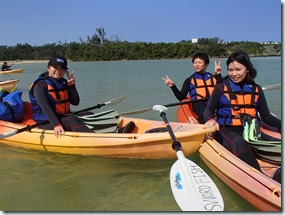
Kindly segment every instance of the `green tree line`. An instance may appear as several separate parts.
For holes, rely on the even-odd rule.
[[[185,40],[175,43],[166,43],[162,42],[158,43],[144,42],[134,42],[120,41],[116,35],[116,38],[111,40],[106,38],[106,33],[104,28],[97,28],[95,34],[91,36],[88,36],[86,41],[83,41],[80,37],[79,42],[63,43],[59,42],[59,43],[46,44],[42,46],[32,46],[26,43],[24,44],[17,44],[14,46],[0,46],[0,60],[3,61],[19,59],[24,60],[46,60],[50,58],[50,56],[57,54],[63,55],[67,58],[73,61],[106,61],[129,60],[179,59],[191,58],[196,52],[205,52],[211,57],[228,57],[233,51],[242,50],[246,52],[251,56],[268,56],[281,55],[281,44],[271,42],[264,44],[257,42],[246,41],[224,42],[219,37],[209,38],[198,38],[198,42],[194,43],[190,40]]]

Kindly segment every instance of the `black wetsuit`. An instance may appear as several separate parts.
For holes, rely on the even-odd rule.
[[[171,88],[176,98],[180,101],[184,100],[188,94],[190,89],[190,77],[188,77],[184,82],[182,87],[180,91],[178,89],[176,85],[173,85]],[[192,108],[193,112],[197,115],[199,123],[204,124],[205,122],[203,114],[205,109],[207,105],[207,100],[202,100],[200,101],[199,101],[192,103]],[[214,77],[219,83],[222,79],[222,78],[221,74],[217,74],[219,75],[214,75]]]
[[[6,65],[8,64],[3,64],[1,69],[3,70],[1,71],[6,71],[11,70],[11,66]]]
[[[49,101],[47,96],[48,92],[47,88],[47,84],[43,81],[44,80],[36,82],[36,83],[33,89],[33,93],[37,100],[43,112],[49,121],[50,123],[40,126],[41,128],[53,130],[55,126],[57,126],[61,124],[65,130],[71,131],[86,132],[93,132],[93,130],[89,129],[80,119],[72,114],[68,115],[64,117],[59,117],[59,115],[55,113],[53,109],[48,105]],[[78,106],[77,105],[79,104],[80,100],[78,92],[76,89],[75,85],[71,86],[69,86],[68,92],[69,96],[70,104]],[[84,113],[83,113],[79,115],[84,115]],[[36,122],[39,123],[39,121]]]
[[[215,135],[215,139],[220,143],[226,148],[242,160],[250,165],[255,168],[261,171],[260,167],[252,150],[248,142],[243,139],[243,126],[230,126],[222,127],[220,124],[220,128]],[[263,91],[259,85],[259,94],[257,110],[259,114],[262,121],[271,126],[281,130],[281,120],[271,114],[266,101]],[[219,105],[220,98],[223,93],[224,89],[224,83],[218,83],[212,93],[207,106],[204,112],[205,121],[207,121],[214,118],[215,111],[218,109]]]

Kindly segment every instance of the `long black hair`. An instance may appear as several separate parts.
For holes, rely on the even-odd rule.
[[[227,63],[226,61],[227,66],[227,68],[229,64],[235,61],[245,66],[248,70],[249,71],[246,76],[245,81],[247,83],[252,83],[257,74],[257,71],[250,60],[248,54],[242,51],[238,51],[233,53],[232,53],[227,60]]]

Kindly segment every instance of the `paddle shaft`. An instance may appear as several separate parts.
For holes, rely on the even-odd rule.
[[[201,99],[199,100],[191,100],[180,102],[167,104],[163,106],[167,107],[171,107],[181,105],[192,103],[198,102],[201,101],[205,101],[209,99]],[[150,108],[146,108],[133,111],[125,112],[119,114],[122,116],[131,115],[135,114],[139,114],[151,111],[152,109],[153,111],[152,107]]]
[[[10,67],[15,64],[15,62],[19,61],[19,59],[17,59],[17,60],[13,62],[10,66]]]
[[[98,104],[94,106],[87,108],[74,112],[72,113],[76,115],[77,114],[81,112],[85,112],[90,110],[97,109],[101,108],[102,107],[107,105],[104,103],[100,104]]]
[[[171,137],[173,144],[172,143],[172,147],[177,153],[181,148],[181,143],[177,141],[173,131],[166,116],[166,113],[162,111],[161,113],[160,111],[160,116],[162,117],[164,121],[168,131]]]

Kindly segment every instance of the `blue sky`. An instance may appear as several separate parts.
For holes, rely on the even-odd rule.
[[[240,0],[236,1],[232,0],[1,0],[1,22],[0,45],[14,46],[18,43],[22,44],[26,43],[39,46],[50,43],[79,42],[79,38],[86,42],[88,36],[93,36],[96,32],[96,28],[104,28],[106,32],[106,38],[111,39],[117,36],[122,41],[137,42],[135,41],[148,42],[178,42],[182,40],[190,40],[193,38],[207,38],[218,37],[225,41],[248,41],[265,42],[270,41],[281,42],[281,0]]]

